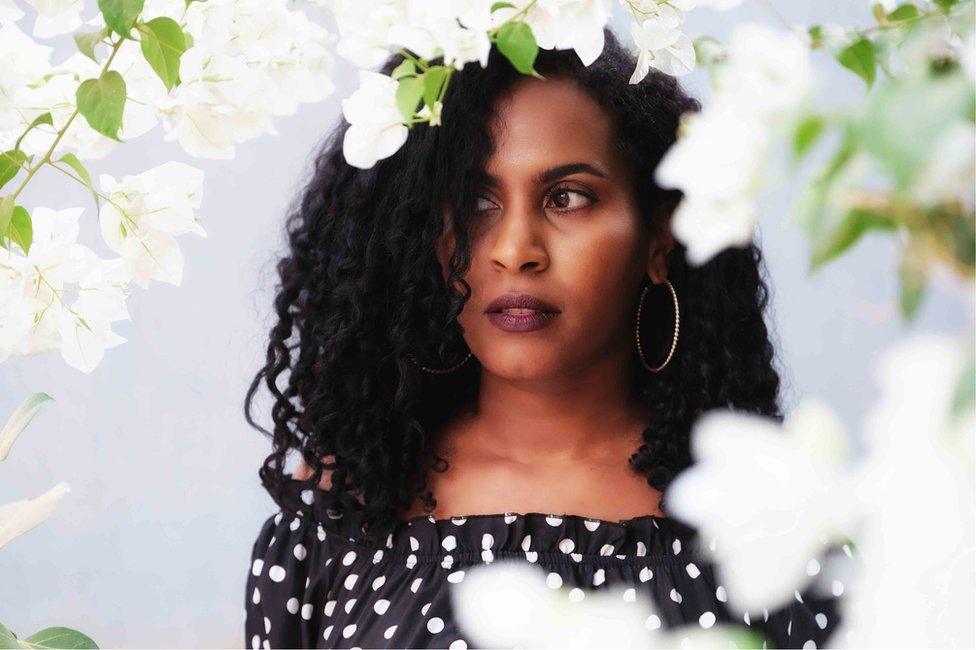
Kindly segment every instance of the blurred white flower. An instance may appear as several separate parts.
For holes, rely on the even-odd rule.
[[[99,217],[100,226],[103,238],[111,249],[119,253],[125,261],[125,269],[135,283],[146,289],[150,280],[164,281],[179,286],[182,282],[184,258],[174,236],[188,232],[207,237],[194,212],[200,205],[202,193],[203,171],[180,162],[168,162],[137,175],[127,175],[118,183],[112,176],[104,174],[99,177],[101,187],[111,200],[103,203]]]
[[[23,534],[51,517],[64,495],[70,491],[69,485],[62,481],[43,494],[35,498],[17,501],[0,506],[0,549],[15,537]]]
[[[111,330],[111,322],[130,318],[126,304],[128,293],[125,289],[129,279],[122,257],[106,260],[93,257],[89,262],[88,269],[79,281],[77,298],[68,310],[60,310],[59,332],[62,340],[61,347],[62,355],[68,364],[86,373],[91,372],[103,359],[105,349],[121,344],[127,340]]]
[[[725,10],[737,7],[742,4],[743,0],[669,0],[670,4],[674,5],[680,9],[686,11],[700,7],[709,7],[718,10]]]
[[[328,3],[334,14],[339,35],[339,39],[336,46],[337,53],[360,68],[375,68],[384,62],[393,46],[390,36],[391,29],[406,22],[406,0],[377,0],[370,2],[362,2],[358,0],[333,0]]]
[[[15,22],[24,16],[24,12],[11,0],[0,0],[0,25],[4,25]]]
[[[26,34],[13,22],[0,27],[0,149],[6,150],[11,148],[25,126],[45,111],[33,107],[25,93],[31,85],[41,82],[43,77],[50,69],[50,59],[53,48],[39,44]]]
[[[729,606],[745,613],[786,605],[810,577],[806,568],[837,536],[848,535],[852,519],[849,480],[843,468],[848,452],[842,426],[827,406],[816,399],[803,402],[780,427],[775,421],[754,414],[715,410],[706,413],[695,423],[690,442],[695,464],[677,476],[669,489],[669,504],[674,513],[716,542],[703,550],[716,560],[721,583],[728,585]]]
[[[935,141],[932,153],[924,163],[913,183],[910,192],[913,199],[922,205],[932,205],[949,200],[960,200],[970,214],[976,204],[976,185],[973,180],[976,176],[976,126],[968,120],[959,119],[947,125]]]
[[[360,87],[342,102],[342,111],[350,125],[344,137],[343,146],[344,157],[349,164],[361,168],[370,168],[380,159],[388,157],[397,151],[407,139],[408,129],[396,105],[397,81],[388,76],[362,69],[359,73]]]
[[[628,648],[647,647],[654,634],[643,625],[654,612],[653,604],[641,593],[633,600],[623,599],[624,589],[587,590],[583,599],[571,598],[568,585],[554,589],[546,584],[545,572],[536,565],[507,560],[472,566],[466,569],[462,581],[450,585],[450,599],[459,624],[474,640],[476,647],[591,648]]]
[[[655,171],[656,181],[663,187],[681,189],[685,196],[675,211],[672,224],[676,238],[687,247],[689,263],[700,266],[727,247],[742,246],[751,241],[757,219],[756,199],[769,175],[765,167],[775,131],[789,122],[811,95],[813,76],[806,45],[793,34],[779,32],[765,25],[745,24],[737,27],[731,36],[727,61],[717,67],[716,91],[712,102],[701,111],[685,114],[682,118],[677,141],[665,154]]]
[[[974,551],[974,501],[973,428],[956,429],[948,418],[953,395],[971,349],[947,335],[916,336],[885,352],[873,372],[882,393],[867,415],[864,431],[869,453],[860,469],[856,497],[864,516],[857,537],[862,574],[845,603],[844,627],[836,633],[852,647],[976,647],[971,613],[976,610],[976,565]],[[973,423],[971,409],[959,424]]]
[[[84,8],[84,0],[26,0],[36,10],[37,14],[32,33],[35,38],[48,38],[76,30],[82,23],[80,15]]]

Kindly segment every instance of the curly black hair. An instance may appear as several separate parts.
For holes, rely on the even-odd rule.
[[[284,472],[288,450],[298,450],[312,471],[301,487],[316,490],[325,469],[331,472],[327,501],[339,512],[359,511],[368,540],[380,540],[396,527],[398,511],[410,509],[417,495],[428,513],[437,503],[427,486],[427,470],[446,471],[448,462],[435,453],[433,431],[479,395],[480,365],[474,357],[454,373],[429,374],[410,361],[411,354],[426,365],[441,369],[458,362],[466,348],[456,318],[472,291],[462,278],[471,261],[468,233],[478,178],[493,149],[488,127],[496,101],[522,76],[493,48],[486,68],[474,61],[453,74],[443,101],[443,125],[414,124],[402,149],[368,169],[354,168],[343,159],[344,121],[329,134],[315,161],[313,174],[285,222],[290,251],[277,263],[276,324],[271,328],[265,363],[253,379],[245,400],[245,416],[249,424],[273,439],[273,449],[258,472],[263,485],[279,505],[285,485],[296,480]],[[782,419],[777,399],[780,386],[764,312],[769,296],[756,243],[727,249],[703,265],[690,265],[679,241],[669,255],[666,269],[680,300],[680,338],[673,358],[662,372],[649,373],[635,360],[631,385],[651,412],[641,445],[629,459],[630,466],[662,494],[677,474],[691,464],[689,436],[693,422],[707,409],[728,408]],[[673,77],[653,69],[639,84],[628,83],[636,60],[607,28],[604,49],[596,61],[585,67],[573,50],[541,50],[534,66],[544,77],[570,77],[608,111],[616,131],[615,141],[633,167],[639,212],[652,229],[666,227],[682,193],[656,185],[652,171],[676,138],[680,114],[702,108]],[[644,318],[641,333],[645,358],[659,364],[671,344],[673,318]],[[446,281],[435,254],[435,242],[445,226],[443,205],[449,205],[456,243]],[[273,433],[256,424],[251,413],[253,397],[262,382],[273,395]],[[670,292],[661,284],[648,292],[651,313],[674,315]],[[380,70],[387,75],[404,59],[395,53]]]

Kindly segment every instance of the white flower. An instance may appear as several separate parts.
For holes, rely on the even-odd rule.
[[[344,137],[343,146],[344,157],[349,164],[364,169],[372,167],[380,159],[387,158],[397,151],[407,139],[408,129],[396,105],[397,81],[388,76],[362,69],[359,74],[360,87],[342,102],[342,111],[350,125]]]
[[[194,211],[201,204],[203,171],[179,162],[169,162],[134,176],[125,176],[120,183],[106,173],[100,176],[100,187],[113,201],[103,203],[99,218],[103,238],[110,247],[124,258],[126,271],[135,283],[144,288],[154,279],[179,286],[182,281],[184,259],[174,236],[188,232],[207,237]]]
[[[971,351],[971,335],[966,344],[945,335],[916,336],[885,352],[873,371],[881,395],[865,419],[864,437],[869,452],[860,470],[856,497],[865,515],[856,538],[862,566],[858,583],[845,604],[844,627],[836,632],[851,647],[973,647],[976,643],[972,621],[976,595],[974,580],[974,462],[972,451],[976,428],[956,428],[948,417],[955,389]],[[924,513],[924,525],[906,525],[916,513]],[[960,423],[973,422],[971,409]]]
[[[51,517],[64,495],[70,491],[69,485],[62,481],[43,494],[33,499],[27,499],[9,503],[0,507],[0,549],[14,538],[27,532],[39,524]]]
[[[535,5],[521,17],[531,28],[537,43],[542,49],[573,49],[584,65],[588,66],[600,55],[604,46],[604,29],[610,17],[610,9],[607,0],[538,0]],[[504,22],[527,6],[530,0],[516,0],[514,9],[510,7],[497,10],[492,13],[493,24],[497,25]]]
[[[921,204],[933,205],[941,201],[959,199],[971,213],[976,200],[974,196],[976,185],[973,181],[976,176],[976,127],[968,120],[958,119],[943,126],[943,132],[935,141],[932,152],[920,170],[910,190],[912,197]]]
[[[24,16],[24,12],[11,0],[0,0],[0,25],[5,25],[9,23],[14,23]]]
[[[476,565],[466,569],[463,581],[451,584],[449,594],[460,625],[470,634],[476,647],[578,648],[582,647],[647,648],[650,634],[643,624],[655,610],[651,601],[642,594],[636,594],[633,602],[624,601],[624,587],[613,587],[597,590],[585,590],[563,586],[553,587],[548,584],[544,571],[535,565],[511,560],[498,560],[488,564]]]
[[[357,0],[335,0],[330,3],[335,17],[340,38],[336,46],[337,53],[348,60],[359,68],[374,68],[382,64],[389,54],[393,44],[390,37],[390,32],[393,28],[406,22],[406,14],[407,8],[405,0],[376,0],[368,2]]]
[[[11,148],[28,123],[45,111],[35,108],[24,91],[31,85],[40,82],[50,68],[50,58],[53,48],[39,44],[19,29],[16,24],[10,23],[0,27],[0,147],[4,150]]]
[[[657,4],[652,2],[645,10],[641,10],[638,20],[631,21],[630,26],[631,35],[637,52],[637,65],[630,79],[631,84],[637,83],[644,78],[652,67],[675,76],[686,74],[694,69],[696,57],[692,41],[680,28],[684,21],[683,12],[668,4]]]
[[[121,344],[127,340],[111,330],[111,322],[130,318],[126,305],[128,276],[122,257],[108,260],[94,258],[90,262],[87,272],[79,281],[78,296],[69,310],[60,310],[59,331],[62,339],[61,346],[62,355],[68,364],[88,374],[102,361],[105,349]]]
[[[721,582],[728,585],[729,605],[739,610],[754,612],[787,604],[809,578],[805,570],[809,561],[817,557],[835,535],[847,535],[852,519],[850,488],[842,466],[848,454],[841,424],[828,407],[817,399],[803,402],[780,427],[775,421],[757,415],[715,409],[700,417],[693,427],[691,442],[695,464],[677,476],[669,489],[670,506],[677,516],[699,528],[705,539],[715,539],[715,549],[703,546],[717,561]]]
[[[742,111],[747,111],[758,120],[782,118],[806,99],[813,85],[813,73],[807,45],[792,33],[778,31],[766,25],[748,23],[736,27],[731,36],[728,48],[729,65],[720,69],[716,85],[716,93],[740,106]]]
[[[84,0],[26,0],[37,10],[37,16],[32,33],[35,37],[46,38],[55,36],[76,30],[81,24],[80,14],[84,8]]]

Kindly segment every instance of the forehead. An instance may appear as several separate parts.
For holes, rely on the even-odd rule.
[[[489,174],[502,178],[532,175],[541,168],[563,163],[579,161],[598,163],[602,168],[618,171],[621,160],[620,155],[613,147],[613,129],[610,114],[570,79],[551,77],[544,80],[529,77],[517,81],[510,93],[498,101],[490,129],[495,149],[487,164]]]

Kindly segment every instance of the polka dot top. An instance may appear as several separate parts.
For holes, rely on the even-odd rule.
[[[464,579],[465,568],[506,557],[534,563],[544,570],[548,587],[561,590],[572,603],[584,600],[594,589],[623,589],[623,601],[635,602],[638,591],[653,602],[656,612],[644,622],[648,631],[692,624],[694,630],[724,623],[739,623],[766,637],[769,647],[823,647],[838,624],[843,586],[834,579],[833,594],[819,595],[809,588],[779,610],[741,616],[726,610],[727,592],[716,580],[713,567],[696,548],[697,531],[674,519],[648,515],[616,522],[570,514],[520,513],[481,514],[443,519],[422,515],[399,523],[383,544],[372,546],[365,541],[353,514],[342,515],[327,508],[322,490],[302,489],[302,482],[290,477],[280,509],[266,519],[254,543],[245,588],[245,642],[252,648],[475,648],[452,616],[449,588]],[[846,543],[842,553],[833,546],[828,553],[852,555]]]

